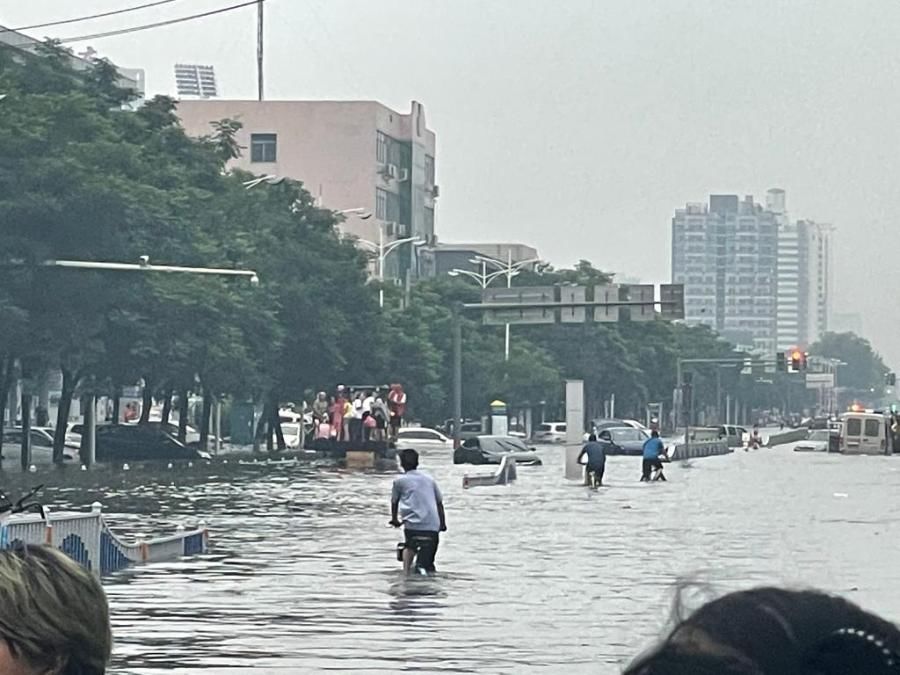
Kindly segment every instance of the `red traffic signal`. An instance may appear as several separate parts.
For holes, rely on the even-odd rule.
[[[793,372],[795,373],[804,371],[806,368],[807,353],[795,348],[790,354],[790,365],[789,372]]]

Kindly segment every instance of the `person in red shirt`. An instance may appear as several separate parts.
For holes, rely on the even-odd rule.
[[[392,384],[388,396],[388,404],[390,412],[390,431],[392,440],[396,440],[400,428],[407,404],[407,396],[401,384]]]

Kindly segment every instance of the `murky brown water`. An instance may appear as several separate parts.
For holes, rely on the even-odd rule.
[[[639,459],[613,458],[607,468],[609,487],[595,494],[562,479],[562,448],[542,448],[545,467],[522,467],[515,486],[461,490],[462,473],[484,469],[452,466],[448,457],[425,455],[422,466],[434,474],[445,492],[449,527],[438,556],[438,579],[405,580],[393,555],[398,534],[386,526],[392,474],[350,473],[326,466],[260,467],[212,465],[179,472],[141,470],[50,473],[40,479],[69,489],[47,489],[46,503],[78,507],[99,499],[124,534],[208,521],[214,549],[201,558],[135,568],[105,581],[112,609],[116,644],[114,673],[312,673],[316,672],[537,673],[614,673],[653,639],[665,622],[676,576],[685,575],[711,582],[722,591],[764,583],[810,584],[841,593],[893,619],[900,619],[900,589],[894,581],[900,564],[900,527],[895,511],[900,483],[900,459],[809,455],[774,449],[696,461],[689,467],[669,466],[667,484],[638,484]],[[22,475],[8,475],[6,483],[21,485]]]

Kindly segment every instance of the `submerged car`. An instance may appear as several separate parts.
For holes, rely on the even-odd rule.
[[[517,464],[528,465],[541,465],[542,461],[533,448],[529,448],[521,439],[509,436],[500,436],[482,435],[465,440],[460,448],[456,449],[454,453],[454,464],[500,464],[503,457],[508,455],[515,459]]]
[[[794,447],[794,451],[801,452],[828,452],[831,433],[828,429],[818,429],[810,432],[807,439],[797,442]]]
[[[96,461],[145,460],[165,459],[176,460],[210,459],[209,453],[181,443],[167,431],[161,423],[149,423],[145,424],[127,424],[98,426],[96,430]]]
[[[648,433],[640,429],[626,426],[615,428],[605,428],[597,434],[598,440],[604,447],[606,455],[641,455],[643,451],[643,444],[650,437]]]
[[[398,447],[410,447],[419,450],[450,450],[453,446],[453,441],[439,431],[423,427],[401,427],[397,433],[397,443]]]
[[[537,443],[565,443],[567,435],[567,426],[566,422],[549,422],[539,424],[533,434],[532,440]]]

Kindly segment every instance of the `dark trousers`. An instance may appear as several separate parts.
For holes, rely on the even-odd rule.
[[[363,442],[363,427],[361,419],[353,418],[349,420],[349,427],[350,441],[357,443]]]
[[[439,543],[439,536],[438,532],[406,529],[405,532],[405,543],[406,547],[416,551],[416,566],[429,572],[435,572],[435,567],[434,562]]]
[[[594,465],[588,465],[586,470],[589,478],[591,473],[594,473],[596,476],[598,484],[602,484],[602,481],[605,470],[605,464],[593,466]]]
[[[663,469],[662,462],[658,459],[644,459],[642,463],[642,472],[641,481],[650,481],[652,470],[655,468],[661,470]]]

